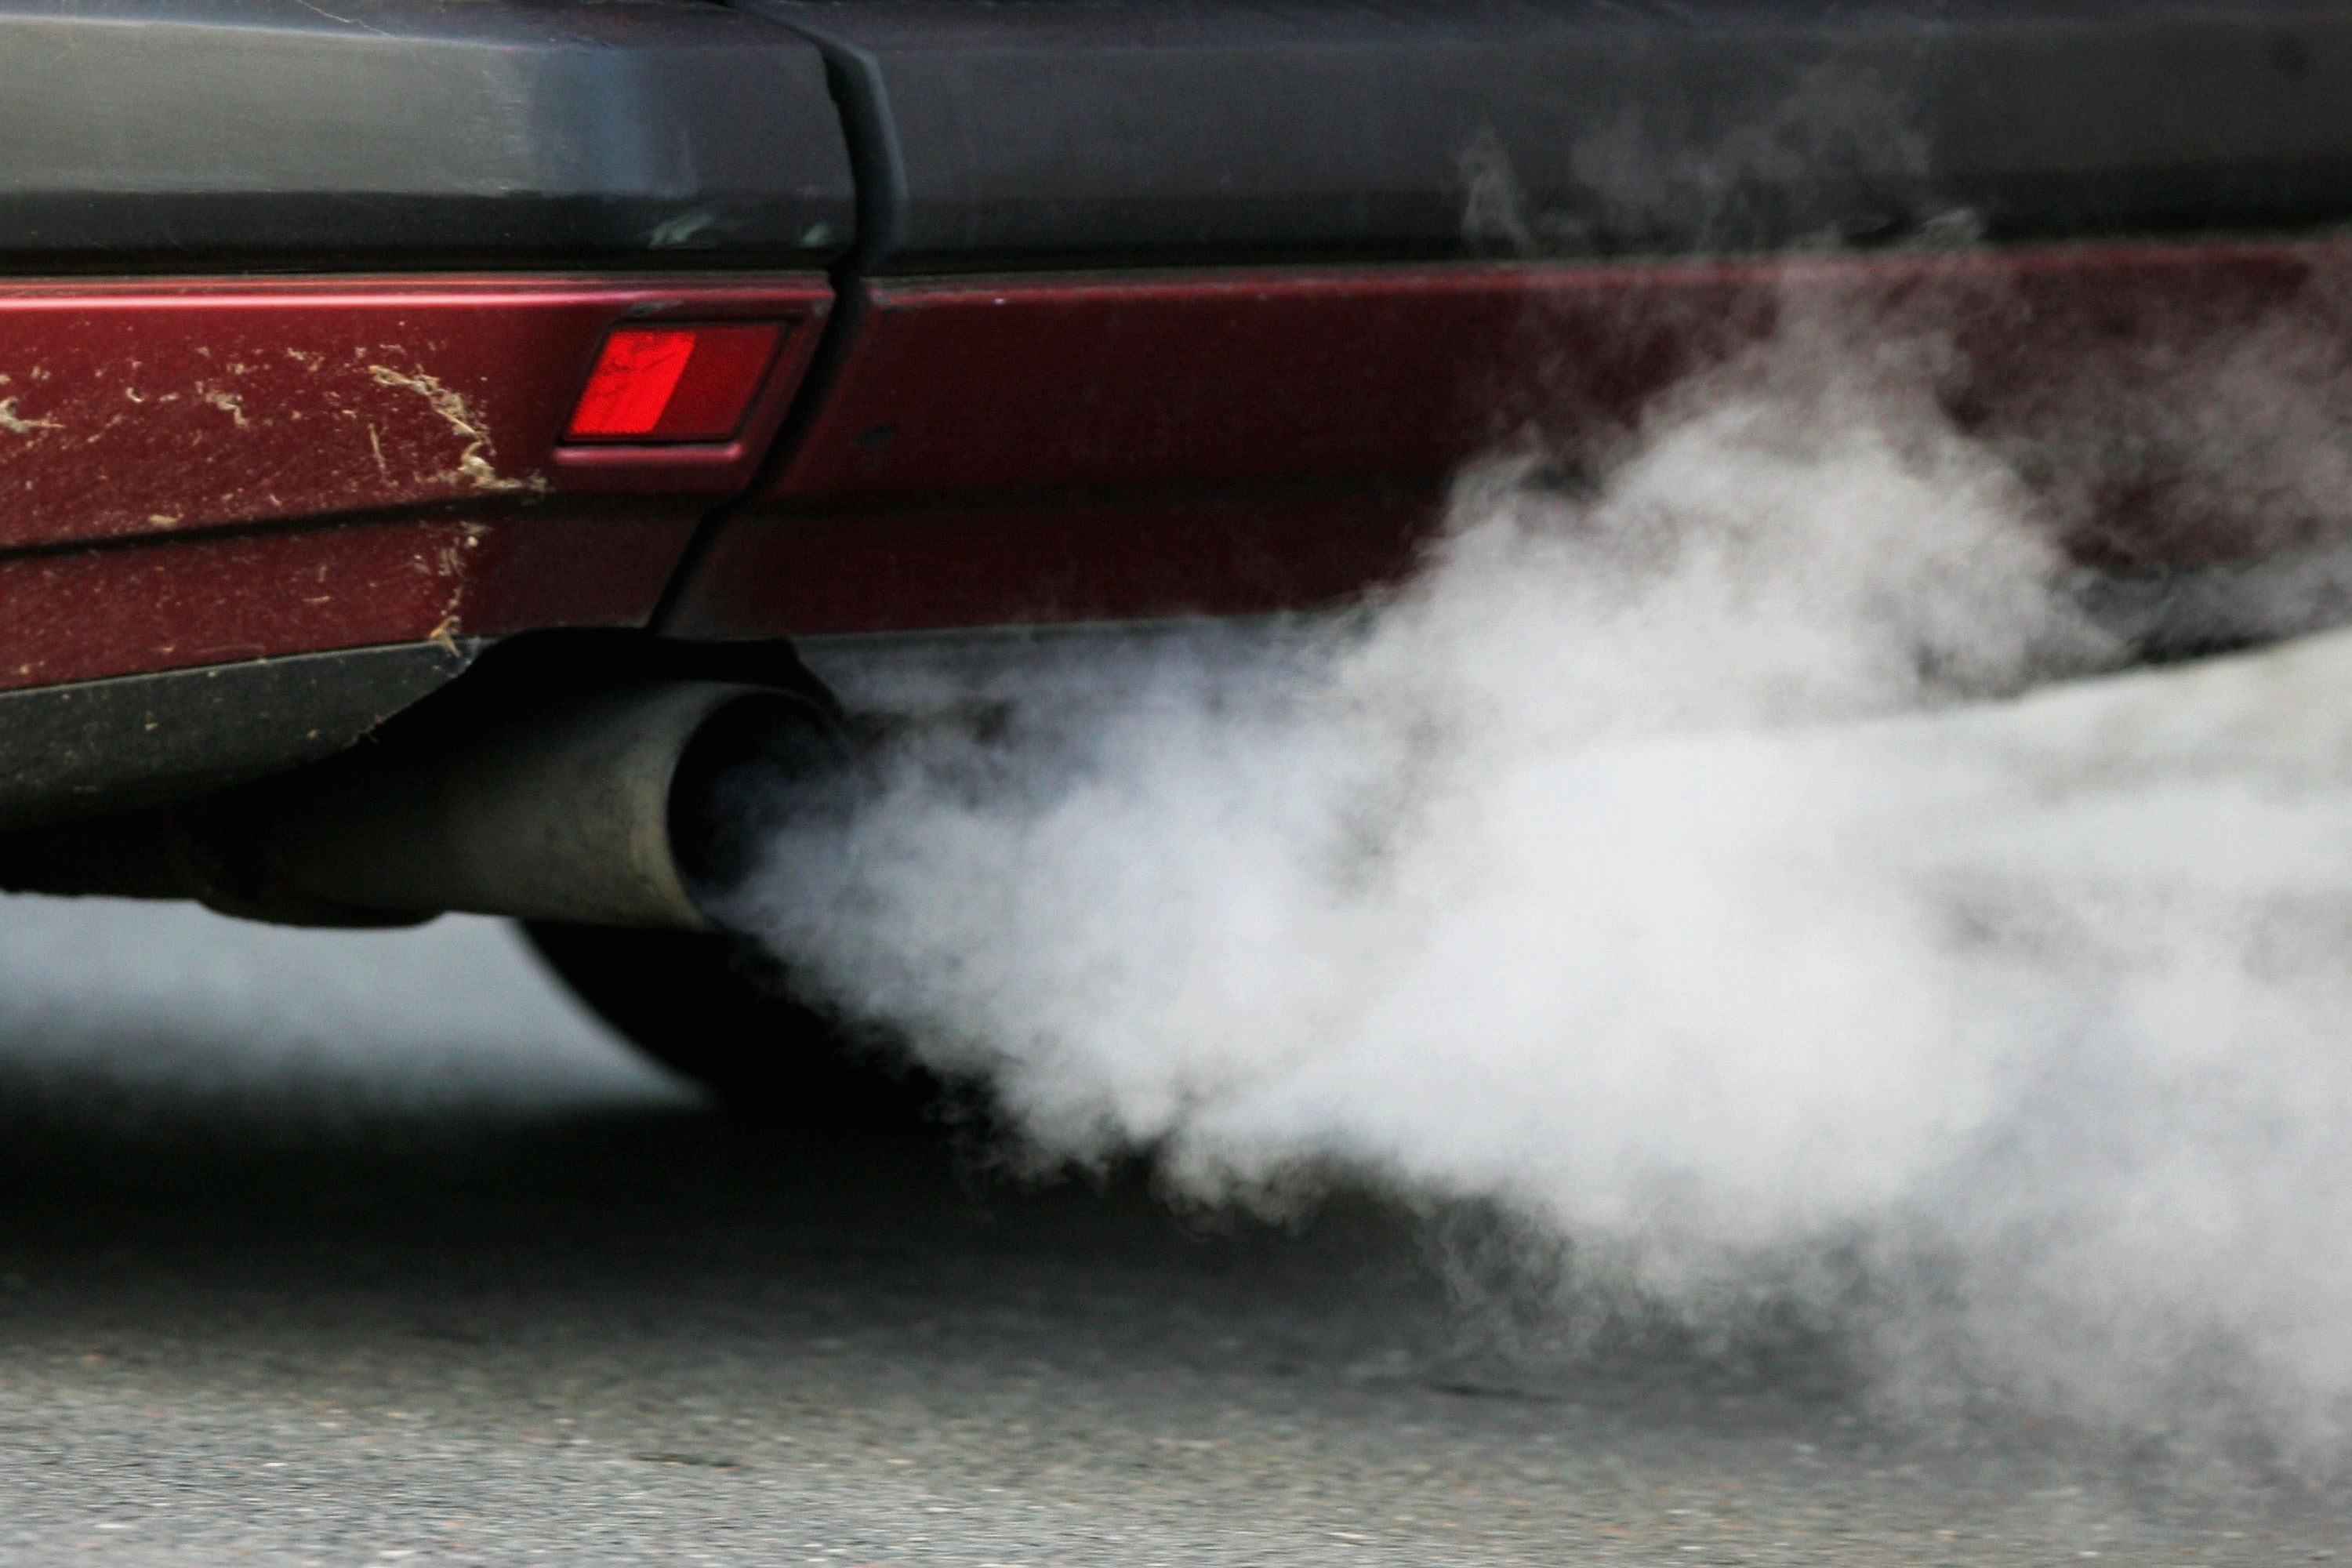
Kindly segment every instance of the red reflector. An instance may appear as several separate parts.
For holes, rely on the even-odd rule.
[[[758,391],[782,333],[772,322],[656,328],[616,328],[607,337],[565,433],[567,441],[720,441],[735,434]]]

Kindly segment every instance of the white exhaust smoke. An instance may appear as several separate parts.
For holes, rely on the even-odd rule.
[[[2000,449],[1944,417],[1915,342],[1864,351],[1809,335],[1679,391],[1575,488],[1505,461],[1469,475],[1419,579],[1361,615],[1250,645],[1210,634],[1132,662],[1045,661],[1020,680],[944,655],[894,701],[1007,700],[1001,723],[919,728],[880,759],[875,797],[855,815],[784,823],[739,913],[820,994],[897,1026],[930,1064],[987,1078],[1034,1153],[1084,1162],[1149,1146],[1181,1191],[1209,1201],[1286,1202],[1338,1170],[1424,1197],[1490,1199],[1571,1247],[1581,1285],[1717,1329],[1766,1296],[1841,1321],[1909,1407],[1990,1392],[2137,1433],[2254,1434],[2308,1466],[2352,1452],[2352,643],[2324,639],[2211,664],[2030,689],[2111,668],[2125,652],[2080,606],[2048,508]],[[2342,457],[2343,426],[2307,422]]]

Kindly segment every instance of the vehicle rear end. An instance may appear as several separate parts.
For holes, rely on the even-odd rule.
[[[1800,330],[1923,345],[1944,413],[2014,462],[2114,635],[2148,656],[2226,646],[2326,623],[2333,569],[2341,520],[2310,491],[2249,499],[2200,468],[2179,421],[2246,343],[2287,331],[2326,386],[2351,341],[2342,222],[2352,216],[2352,7],[2330,4],[1601,4],[1175,0],[636,0],[633,3],[0,3],[0,881],[21,889],[192,897],[260,918],[366,925],[465,909],[541,921],[583,988],[635,952],[580,931],[692,932],[662,963],[706,963],[711,887],[735,850],[705,822],[704,796],[749,759],[813,778],[855,741],[832,671],[919,641],[1344,610],[1411,575],[1466,468],[1503,460],[1572,488],[1678,391]],[[2280,409],[2246,407],[2248,440],[2296,441]]]

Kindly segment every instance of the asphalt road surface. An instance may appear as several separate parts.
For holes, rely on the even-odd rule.
[[[2352,1496],[2239,1468],[2156,1467],[2032,1426],[1929,1436],[1885,1426],[1835,1373],[1835,1346],[1734,1372],[1663,1349],[1561,1372],[1514,1358],[1447,1287],[1415,1220],[1370,1196],[1341,1198],[1289,1229],[1172,1214],[1140,1175],[1036,1186],[1007,1179],[942,1141],[789,1137],[731,1126],[605,1039],[544,985],[499,927],[456,920],[392,937],[264,931],[184,911],[0,900],[0,1563],[1322,1564],[2306,1563],[2352,1544]]]

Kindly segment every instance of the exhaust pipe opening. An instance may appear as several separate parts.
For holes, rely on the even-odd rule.
[[[723,906],[759,867],[761,850],[780,814],[827,810],[841,804],[853,752],[845,730],[830,713],[795,694],[770,692],[732,701],[713,711],[687,741],[674,770],[668,794],[667,831],[674,864],[688,899],[709,916]],[[780,709],[761,697],[778,698],[786,707]]]

